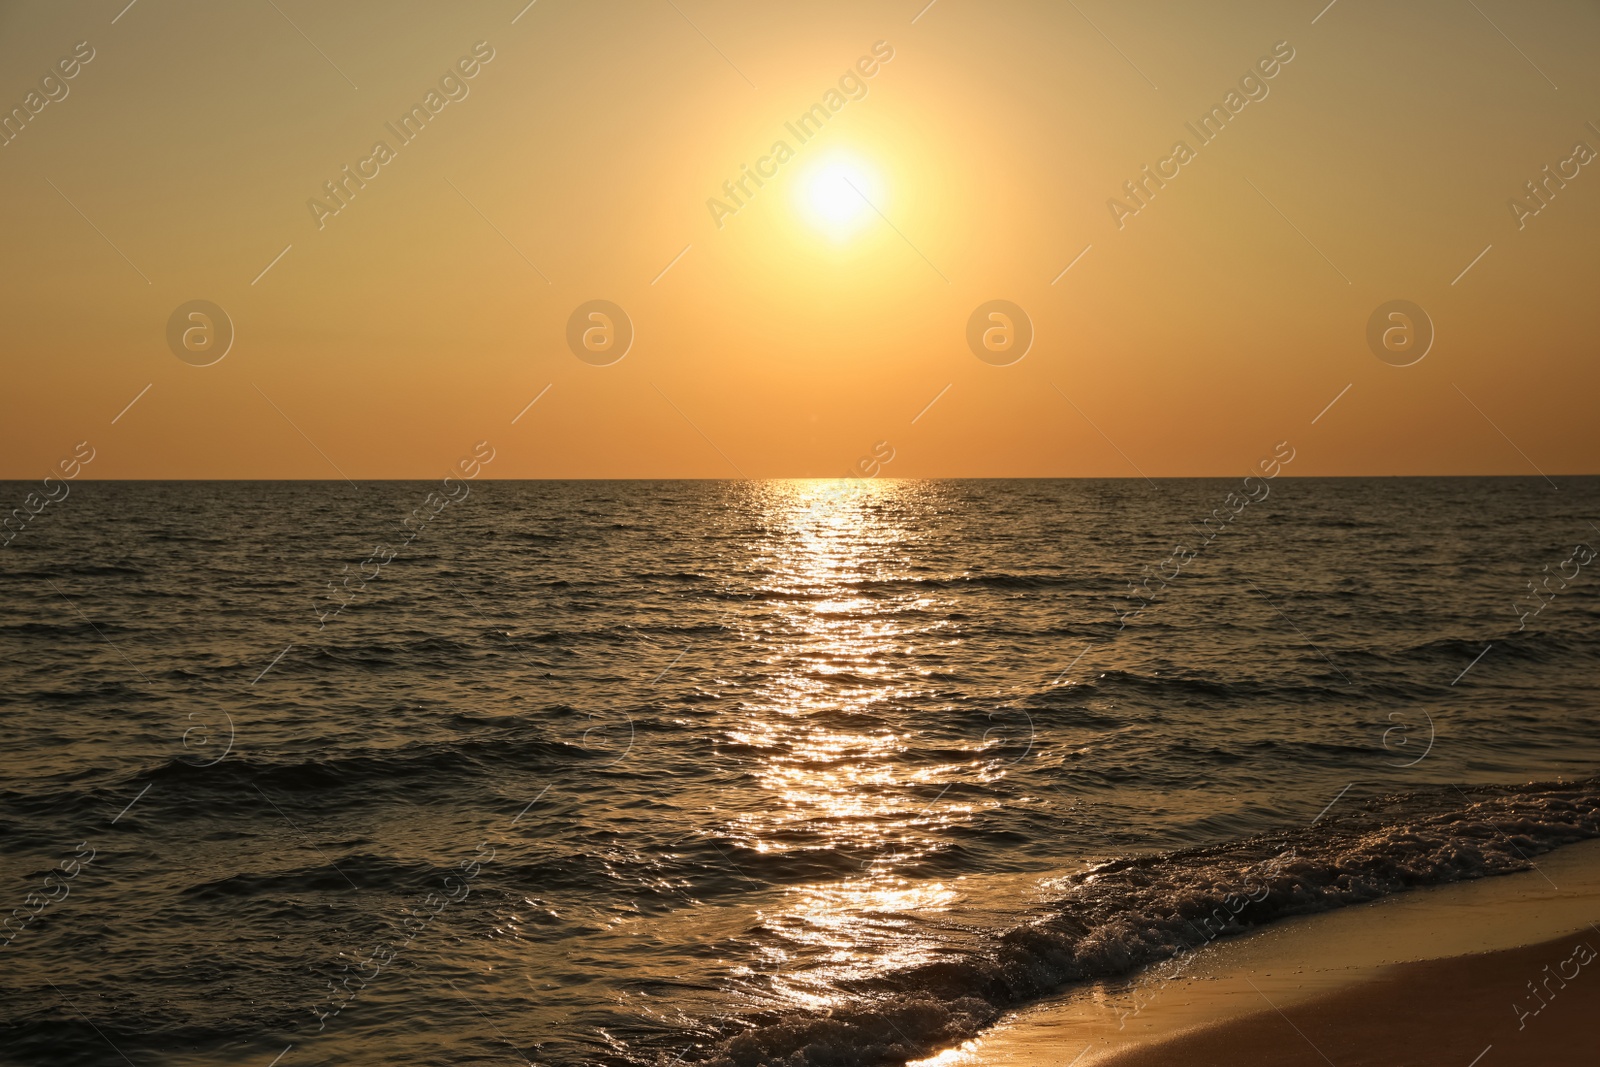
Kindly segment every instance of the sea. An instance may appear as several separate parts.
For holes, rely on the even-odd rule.
[[[1436,884],[1530,869],[1549,850],[1600,834],[1600,478],[1291,478],[1265,479],[443,482],[74,482],[0,547],[0,1062],[27,1065],[509,1065],[878,1065],[935,1057],[1024,1005],[1298,916]],[[20,502],[39,486],[10,482],[3,499]]]

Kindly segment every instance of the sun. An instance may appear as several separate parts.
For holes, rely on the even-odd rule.
[[[859,158],[843,153],[836,153],[818,161],[802,173],[797,184],[800,211],[809,224],[836,241],[848,239],[879,221],[885,207],[883,186],[875,170]]]

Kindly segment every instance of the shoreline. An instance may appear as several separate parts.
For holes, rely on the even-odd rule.
[[[1521,948],[1397,964],[1378,977],[1295,1005],[1269,1009],[1183,1033],[1097,1061],[1109,1067],[1316,1067],[1321,1064],[1479,1065],[1583,1062],[1582,1054],[1594,1055],[1597,1013],[1600,1009],[1600,980],[1594,977],[1600,934],[1587,927],[1567,936]]]
[[[1600,1004],[1600,967],[1583,963],[1579,942],[1600,951],[1600,841],[1585,841],[1544,854],[1534,870],[1418,889],[1330,912],[1284,920],[1243,936],[1210,945],[1181,974],[1163,975],[1159,964],[1124,977],[1090,983],[1010,1014],[988,1032],[907,1067],[1198,1067],[1264,1064],[1443,1064],[1466,1067],[1482,1054],[1481,1067],[1527,1062],[1594,1046],[1594,1031],[1584,1021]],[[1540,1007],[1527,982],[1545,983],[1547,1009],[1519,1017],[1511,1006]]]

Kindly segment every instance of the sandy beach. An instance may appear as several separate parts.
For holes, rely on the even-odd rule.
[[[978,1040],[918,1062],[929,1067],[1067,1067],[1240,1067],[1244,1065],[1386,1065],[1471,1067],[1553,1062],[1552,1057],[1591,1054],[1596,1045],[1595,1014],[1600,1005],[1600,980],[1591,974],[1600,934],[1591,924],[1600,918],[1600,842],[1589,842],[1544,857],[1536,871],[1417,891],[1366,905],[1290,921],[1202,950],[1181,975],[1154,967],[1121,981],[1096,983],[1018,1013]]]
[[[1366,1065],[1527,1064],[1592,1061],[1596,1045],[1595,1014],[1600,1007],[1600,984],[1588,974],[1600,937],[1587,928],[1570,935],[1523,948],[1397,965],[1379,978],[1281,1010],[1273,1008],[1119,1054],[1102,1061],[1117,1067],[1277,1065]]]

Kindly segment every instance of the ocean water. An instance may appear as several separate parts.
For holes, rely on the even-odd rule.
[[[1600,479],[1278,479],[1263,480],[472,483],[76,483],[0,548],[0,913],[0,1063],[33,1065],[898,1064],[962,1041],[1012,1008],[1091,976],[1115,975],[1275,920],[1437,882],[1523,869],[1543,851],[1600,833],[1600,582]]]

